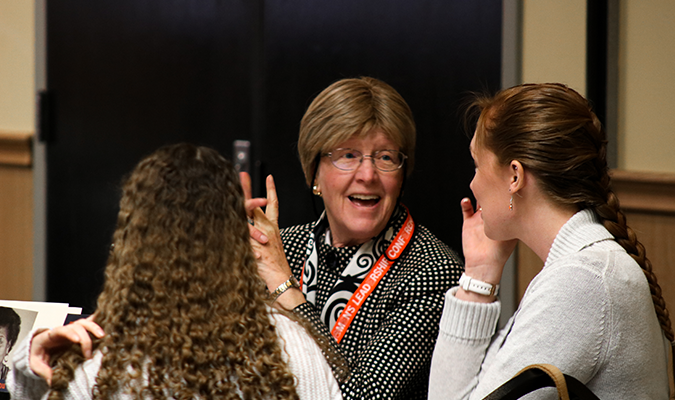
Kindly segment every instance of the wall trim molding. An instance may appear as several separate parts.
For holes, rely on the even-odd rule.
[[[637,172],[614,169],[610,171],[612,184],[612,188],[618,197],[623,210],[671,214],[675,214],[675,174],[671,173]]]
[[[32,166],[33,158],[32,146],[34,134],[33,132],[24,132],[4,130],[0,130],[0,165],[4,165],[28,167]]]

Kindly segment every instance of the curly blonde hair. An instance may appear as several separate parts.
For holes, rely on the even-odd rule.
[[[124,185],[112,248],[106,268],[104,289],[98,300],[95,320],[108,334],[94,343],[95,348],[102,350],[103,356],[93,392],[94,399],[106,399],[122,392],[136,398],[298,399],[294,378],[283,358],[279,338],[269,317],[267,288],[257,274],[257,266],[250,244],[242,191],[237,173],[231,164],[212,149],[185,144],[162,147],[138,164]],[[50,399],[59,399],[73,377],[74,370],[83,360],[79,351],[72,347],[55,364]]]

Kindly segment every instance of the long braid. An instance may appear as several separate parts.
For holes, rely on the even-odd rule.
[[[657,317],[665,336],[671,344],[671,362],[675,363],[675,335],[672,328],[671,321],[662,292],[661,288],[653,271],[651,261],[647,258],[645,247],[638,239],[634,231],[627,225],[625,215],[620,209],[619,200],[613,191],[609,190],[606,204],[595,207],[595,210],[601,219],[604,226],[615,238],[615,239],[638,264],[642,269],[648,282],[652,299]],[[672,366],[673,380],[675,383],[675,365]],[[671,394],[671,399],[675,398],[675,394]]]
[[[651,262],[646,256],[646,251],[644,245],[638,240],[636,235],[632,229],[627,226],[625,215],[619,208],[619,200],[611,190],[608,196],[607,204],[596,207],[595,211],[600,217],[606,229],[608,229],[615,239],[641,267],[648,281],[652,298],[658,319],[667,339],[672,342],[675,338],[672,328],[668,310],[666,308],[666,303],[662,296],[662,291],[657,281],[657,278],[653,271]]]
[[[589,107],[593,127],[589,127],[593,137],[600,138],[599,149],[599,157],[595,159],[595,167],[599,176],[597,193],[604,194],[603,201],[599,201],[591,206],[599,217],[605,228],[613,235],[615,239],[636,262],[641,268],[647,280],[658,321],[665,336],[671,344],[672,359],[675,363],[675,337],[665,300],[662,295],[662,290],[653,271],[652,264],[646,255],[646,250],[643,244],[639,241],[635,232],[627,224],[625,215],[620,207],[620,202],[615,193],[611,190],[605,151],[606,145],[601,123]],[[673,379],[675,383],[675,365],[673,371]]]
[[[615,239],[638,264],[642,269],[647,279],[658,320],[667,339],[672,343],[675,339],[668,310],[650,260],[646,257],[646,250],[644,246],[638,239],[634,231],[627,225],[625,214],[621,211],[619,199],[610,187],[610,179],[606,159],[606,139],[600,121],[588,106],[591,122],[587,128],[590,137],[594,138],[598,149],[598,156],[594,161],[594,166],[598,177],[596,193],[602,196],[593,204],[589,204],[595,211],[608,231],[613,235]]]

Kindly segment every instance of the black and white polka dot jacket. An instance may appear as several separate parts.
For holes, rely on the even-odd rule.
[[[404,252],[387,273],[376,288],[363,304],[339,345],[332,337],[329,328],[320,320],[321,308],[325,304],[328,292],[338,276],[358,247],[336,248],[325,244],[317,237],[319,257],[318,287],[315,305],[308,302],[296,308],[294,312],[309,320],[319,333],[327,337],[333,345],[348,361],[352,377],[346,382],[340,384],[344,399],[427,399],[427,393],[431,358],[438,332],[438,327],[446,291],[457,284],[462,271],[462,263],[458,255],[422,226],[416,225],[414,236]],[[305,259],[308,240],[315,224],[311,223],[283,229],[281,233],[287,258],[294,275],[299,279]],[[400,228],[407,213],[396,212],[391,223]]]

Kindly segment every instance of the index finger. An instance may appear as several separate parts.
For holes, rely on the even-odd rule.
[[[68,337],[72,342],[80,344],[83,354],[87,359],[91,358],[93,344],[89,333],[98,338],[104,337],[105,333],[101,327],[96,323],[94,322],[92,317],[85,319],[79,319],[66,326],[53,329],[55,334],[57,333]]]
[[[272,175],[269,175],[266,180],[267,200],[267,204],[266,208],[265,213],[268,219],[273,223],[278,224],[278,218],[279,210],[278,199],[275,184]]]
[[[251,180],[250,175],[246,172],[240,172],[239,174],[240,180],[244,195],[245,200],[250,200],[252,197]]]

